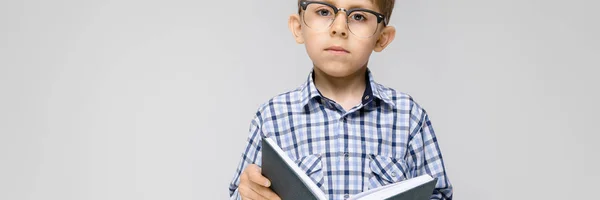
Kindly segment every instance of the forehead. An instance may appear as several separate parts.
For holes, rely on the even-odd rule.
[[[377,11],[379,10],[375,3],[375,0],[316,0],[319,1],[328,3],[337,7],[349,9],[354,8],[363,8]]]

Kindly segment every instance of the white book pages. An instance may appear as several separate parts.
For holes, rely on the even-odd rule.
[[[366,191],[358,194],[348,199],[351,200],[379,200],[389,198],[401,193],[402,193],[419,186],[433,180],[432,176],[425,174],[414,178],[392,184],[377,188]]]

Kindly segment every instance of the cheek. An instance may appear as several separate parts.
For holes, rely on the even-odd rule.
[[[319,55],[323,49],[326,44],[326,38],[314,33],[306,33],[305,31],[304,36],[304,42],[307,52],[311,58],[315,59],[317,55]]]
[[[352,42],[350,42],[351,47],[353,51],[353,56],[360,62],[367,62],[369,58],[373,51],[373,48],[375,44],[375,41],[363,39],[364,40],[358,39],[356,39]]]
[[[316,32],[309,30],[303,29],[302,32],[304,39],[304,44],[307,52],[312,61],[317,63],[326,62],[327,60],[323,55],[323,49],[327,47],[330,43],[331,37],[327,32]],[[366,39],[356,38],[351,34],[345,42],[345,44],[349,49],[352,53],[351,57],[345,61],[348,64],[360,66],[364,65],[368,60],[373,51],[373,48],[377,40],[373,38]],[[307,26],[302,28],[308,28]]]

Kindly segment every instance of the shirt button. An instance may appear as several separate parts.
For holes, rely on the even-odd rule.
[[[396,177],[398,175],[394,172],[392,172],[391,175],[392,177]]]
[[[347,192],[345,195],[344,193],[344,198],[347,199],[349,198],[349,194]]]
[[[344,154],[345,159],[348,160],[349,158],[349,154],[350,153],[346,152]]]

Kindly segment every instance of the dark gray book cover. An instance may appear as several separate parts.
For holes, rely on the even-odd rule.
[[[276,151],[274,146],[263,138],[262,143],[262,174],[272,182],[270,187],[281,199],[288,200],[319,200],[309,187],[284,160],[283,156],[288,156],[286,155],[281,155]],[[311,182],[310,184],[315,184]]]

